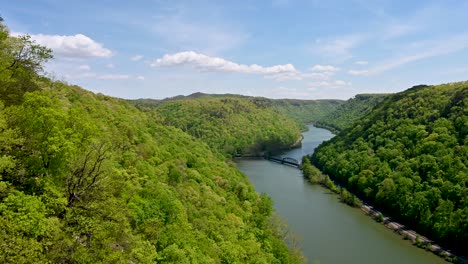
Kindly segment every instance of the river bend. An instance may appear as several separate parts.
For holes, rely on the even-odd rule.
[[[310,184],[303,178],[300,170],[262,159],[255,160],[241,159],[237,163],[239,169],[246,174],[259,193],[267,193],[274,201],[274,207],[278,214],[287,221],[293,231],[301,237],[301,248],[309,263],[331,264],[339,263],[358,264],[396,264],[415,264],[448,263],[431,253],[418,248],[364,214],[361,210],[340,203],[336,195],[332,194],[326,189],[320,186]],[[304,137],[301,148],[294,149],[282,155],[300,160],[302,156],[313,153],[313,151],[320,143],[333,137],[332,133],[327,130],[310,126],[308,131],[303,133]]]

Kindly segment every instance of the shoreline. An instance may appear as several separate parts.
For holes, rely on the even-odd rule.
[[[377,222],[382,224],[387,228],[393,231],[406,240],[410,240],[413,245],[431,252],[436,255],[451,263],[468,264],[468,260],[466,257],[462,257],[453,253],[448,249],[444,249],[444,248],[428,238],[408,228],[404,225],[392,220],[390,217],[386,216],[372,206],[363,202],[347,190],[342,186],[337,184],[327,176],[317,169],[321,174],[316,182],[312,180],[304,174],[304,173],[308,173],[303,170],[303,176],[303,177],[307,179],[309,183],[313,185],[317,184],[337,195],[338,195],[341,202],[346,204],[352,207],[360,209],[363,212]],[[343,198],[341,191],[344,189],[352,197],[354,197],[351,204]],[[324,183],[326,178],[327,179],[332,182],[332,189]]]
[[[420,234],[413,230],[407,228],[406,226],[392,220],[390,217],[386,216],[376,209],[371,205],[364,203],[358,199],[359,203],[353,205],[347,204],[350,206],[358,208],[377,222],[383,224],[387,228],[395,232],[406,240],[411,240],[413,245],[431,252],[449,262],[453,263],[468,264],[468,256],[463,256],[463,257],[456,255],[449,250],[443,248],[432,240]],[[333,190],[321,182],[327,176],[312,164],[310,165],[314,167],[320,172],[319,181],[314,182],[303,173],[303,176],[312,184],[318,184],[327,189],[333,191]],[[329,127],[313,124],[313,126],[328,130],[335,134]],[[334,185],[338,184],[331,179]],[[344,186],[338,185],[340,189]],[[335,193],[339,196],[340,196],[340,193]],[[345,204],[347,202],[341,201]],[[355,197],[351,192],[350,194]]]
[[[416,231],[409,229],[405,226],[393,220],[389,217],[384,215],[379,211],[372,206],[364,203],[358,207],[361,210],[376,221],[382,223],[386,227],[401,236],[406,240],[411,240],[413,245],[431,252],[449,262],[456,263],[467,264],[468,260],[454,254],[448,250],[445,249],[428,238],[417,233]]]
[[[290,149],[297,148],[302,146],[302,141],[304,140],[304,136],[302,134],[301,132],[301,134],[294,144],[293,143],[290,147]]]

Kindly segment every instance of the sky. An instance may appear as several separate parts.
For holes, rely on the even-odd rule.
[[[212,93],[231,93],[274,98],[323,99],[348,99],[359,93],[397,93],[418,84],[435,84],[468,80],[468,1],[464,0],[367,0],[265,0],[251,1],[103,0],[99,1],[81,0],[0,0],[0,12],[12,35],[29,34],[37,43],[53,49],[54,59],[48,62],[45,68],[46,74],[55,79],[79,85],[88,90],[122,98],[153,98],[158,99],[197,92]]]

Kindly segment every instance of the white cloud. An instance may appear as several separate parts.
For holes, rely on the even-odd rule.
[[[340,88],[350,86],[353,84],[351,82],[347,82],[342,80],[336,80],[334,81],[322,81],[309,83],[309,88],[307,89],[312,91],[321,88]]]
[[[88,71],[92,68],[88,65],[80,65],[79,67],[78,65],[78,70],[83,71]]]
[[[313,79],[326,80],[330,79],[331,77],[335,75],[335,72],[331,71],[323,71],[325,72],[320,72],[304,73],[302,74],[304,78],[309,78]]]
[[[145,77],[143,76],[137,76],[136,79],[139,80],[145,80]]]
[[[243,64],[239,64],[219,57],[213,57],[191,51],[182,52],[173,54],[167,54],[151,63],[151,67],[165,67],[191,65],[200,70],[207,71],[213,71],[232,72],[254,74],[294,74],[298,72],[292,64],[277,65],[268,67],[261,66],[256,64],[247,65]]]
[[[330,65],[319,65],[317,64],[310,68],[311,71],[324,72],[335,72],[340,71],[340,68]]]
[[[279,73],[275,74],[267,75],[264,76],[265,79],[273,79],[278,81],[297,80],[302,80],[304,79],[304,75],[302,73],[298,72],[287,72],[283,73]]]
[[[266,79],[274,79],[278,81],[293,80],[315,79],[316,80],[328,80],[336,74],[336,72],[340,70],[338,67],[328,65],[324,66],[320,65],[316,65],[311,67],[309,72],[299,72],[301,71],[282,73],[274,74],[265,76]]]
[[[68,74],[64,75],[65,78],[70,79],[90,79],[109,80],[121,80],[130,79],[131,75],[121,74],[98,74],[91,72],[85,72],[87,73],[73,74]]]
[[[308,99],[311,95],[310,92],[304,91],[299,90],[295,88],[289,88],[281,86],[276,88],[275,87],[272,91],[272,94],[277,95],[274,97],[289,98],[303,98],[307,97]]]
[[[141,55],[134,55],[136,56],[132,56],[131,59],[133,61],[138,61],[142,59],[144,57]]]
[[[336,80],[334,83],[335,85],[340,86],[347,86],[351,85],[351,82],[346,82],[342,80]]]
[[[358,76],[361,75],[368,75],[370,73],[369,70],[349,70],[348,72],[349,74]]]
[[[354,62],[354,64],[359,65],[368,65],[368,61],[358,61]]]
[[[111,69],[115,68],[115,65],[111,63],[108,64],[107,63],[105,67]]]
[[[65,74],[64,77],[68,79],[78,79],[91,78],[95,78],[96,76],[96,74],[95,73],[87,72],[88,73],[74,74],[75,75],[69,74]]]
[[[113,56],[113,52],[105,47],[100,43],[97,42],[83,34],[69,35],[56,35],[36,34],[32,34],[31,37],[37,43],[52,49],[54,54],[58,57],[69,58],[89,58],[93,57],[108,58]],[[20,35],[19,33],[13,33],[16,35]]]
[[[129,75],[121,74],[106,74],[102,75],[98,75],[96,78],[98,79],[107,80],[120,80],[129,79],[130,77]]]

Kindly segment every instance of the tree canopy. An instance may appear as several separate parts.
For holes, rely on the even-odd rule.
[[[301,262],[301,257],[288,248],[281,229],[274,223],[271,199],[256,192],[245,176],[227,162],[225,158],[202,141],[176,128],[165,124],[165,118],[153,111],[140,111],[126,101],[86,91],[79,87],[53,81],[41,76],[42,65],[50,56],[49,50],[38,46],[26,36],[17,38],[9,36],[5,25],[1,23],[0,98],[0,263],[296,263]],[[280,119],[269,128],[282,131],[283,124]],[[291,134],[276,134],[289,140]]]
[[[156,112],[163,117],[163,124],[174,126],[205,142],[210,146],[224,154],[257,154],[263,151],[271,152],[291,147],[300,137],[300,131],[298,123],[294,120],[260,103],[254,98],[246,98],[230,96],[223,97],[205,97],[185,99],[170,100],[163,102],[156,107]]]
[[[399,220],[420,232],[447,245],[465,252],[468,239],[468,81],[434,86],[417,86],[403,92],[388,96],[367,115],[334,138],[318,147],[312,157],[313,163],[320,169],[366,200],[374,203]]]
[[[321,116],[315,123],[315,125],[329,129],[334,132],[338,132],[345,129],[350,127],[357,121],[361,119],[369,113],[370,113],[375,106],[384,100],[387,94],[359,94],[354,97],[348,100],[338,106],[332,111],[327,112],[325,115]]]

